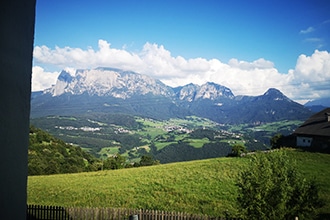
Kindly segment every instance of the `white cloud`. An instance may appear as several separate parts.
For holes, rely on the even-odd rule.
[[[270,61],[264,60],[266,59],[261,58],[257,60],[252,62],[242,61],[237,61],[239,60],[232,58],[234,59],[229,60],[229,65],[232,67],[237,68],[243,70],[247,70],[264,69],[269,69],[274,67],[274,64]]]
[[[172,57],[170,52],[161,45],[146,43],[143,48],[142,52],[140,53],[140,57],[143,64],[141,67],[141,70],[149,75],[162,79],[167,80],[173,78],[173,77],[178,78],[187,78],[188,75],[193,74],[199,73],[207,71],[210,67],[209,62],[205,59],[199,58],[191,59],[187,60],[180,56]]]
[[[330,53],[326,51],[320,51],[316,50],[311,56],[307,56],[303,54],[298,57],[297,61],[296,66],[294,70],[290,70],[288,75],[292,76],[290,87],[293,87],[287,92],[291,92],[291,96],[295,97],[296,100],[302,99],[307,99],[307,100],[324,97],[329,97],[330,93]]]
[[[324,47],[325,43],[324,39],[315,37],[313,38],[307,38],[303,41],[305,42],[313,44],[315,48],[319,49],[323,47]]]
[[[330,79],[330,54],[326,51],[320,51],[316,50],[312,55],[313,56],[300,55],[297,61],[297,64],[295,69],[296,73],[300,78],[300,80],[313,81],[320,81],[326,79],[324,78]]]
[[[40,91],[45,89],[51,87],[51,85],[55,83],[57,78],[59,74],[59,72],[46,72],[42,67],[38,66],[34,66],[32,69],[32,82],[31,87],[32,85],[32,91]]]
[[[306,38],[305,41],[308,42],[320,42],[323,40],[320,38]]]
[[[303,55],[299,56],[295,69],[291,70],[285,74],[281,73],[274,67],[274,63],[263,58],[251,62],[232,59],[226,64],[216,59],[209,60],[202,58],[186,59],[180,56],[175,57],[161,45],[146,43],[140,52],[133,53],[125,50],[124,48],[120,49],[111,48],[111,46],[106,40],[99,40],[98,45],[98,51],[91,48],[85,50],[78,48],[72,48],[68,47],[51,49],[46,46],[36,46],[34,49],[34,58],[36,63],[41,66],[50,64],[59,67],[58,71],[67,67],[76,69],[81,68],[95,68],[101,66],[118,68],[126,70],[130,70],[151,76],[158,79],[171,86],[178,86],[190,83],[202,84],[206,82],[211,81],[228,87],[233,91],[235,95],[259,95],[264,93],[267,89],[272,87],[280,89],[285,94],[291,98],[298,101],[305,99],[311,99],[320,97],[329,96],[330,82],[330,54],[326,51],[316,51],[310,56]],[[58,74],[48,73],[43,74],[44,70],[40,67],[34,67],[33,72],[33,90],[44,89],[55,83],[55,79]]]
[[[303,34],[307,34],[312,32],[315,31],[315,28],[310,26],[311,27],[306,28],[308,29],[302,30],[298,33]]]
[[[306,43],[312,44],[315,47],[313,48],[320,49],[322,48],[329,43],[327,41],[328,35],[324,35],[324,33],[328,33],[329,32],[329,28],[330,20],[326,20],[313,26],[311,26],[306,29],[300,31],[299,33],[305,36],[306,37],[303,41]]]
[[[91,48],[84,50],[80,48],[74,48],[66,47],[62,48],[56,47],[52,50],[46,46],[36,46],[33,53],[36,63],[52,64],[57,66],[63,68],[70,66],[77,68],[93,68],[97,66],[124,66],[134,68],[137,66],[141,65],[139,57],[135,54],[130,53],[122,49],[115,49],[111,48],[109,43],[103,40],[98,40],[98,49],[100,49],[96,51]]]

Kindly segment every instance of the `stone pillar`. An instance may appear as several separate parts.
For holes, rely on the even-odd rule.
[[[0,219],[26,219],[26,201],[27,197],[26,193],[27,181],[27,155],[29,128],[30,100],[31,88],[32,57],[34,33],[35,13],[35,0],[3,0],[0,4],[0,154]]]

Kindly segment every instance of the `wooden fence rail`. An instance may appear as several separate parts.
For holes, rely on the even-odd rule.
[[[152,210],[136,209],[114,208],[91,208],[71,207],[67,208],[55,206],[29,205],[27,207],[27,219],[30,220],[224,220],[224,218],[214,218],[204,215],[190,214],[182,212],[175,212]]]

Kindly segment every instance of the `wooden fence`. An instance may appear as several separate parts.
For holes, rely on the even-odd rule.
[[[32,205],[27,205],[27,220],[55,220],[59,219],[68,220],[74,219],[70,217],[65,208],[56,206],[52,206]]]
[[[30,220],[91,220],[212,220],[224,220],[224,218],[213,218],[205,215],[189,214],[181,212],[174,212],[151,210],[135,209],[113,208],[87,208],[73,207],[67,208],[55,206],[29,205],[27,207],[27,219]]]

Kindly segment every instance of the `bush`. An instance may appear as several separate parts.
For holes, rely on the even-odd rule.
[[[159,161],[158,160],[154,160],[152,156],[153,155],[144,155],[141,157],[140,164],[138,165],[143,166],[147,166],[158,165],[159,163]]]
[[[305,179],[302,174],[298,172],[295,162],[288,157],[284,150],[267,153],[259,153],[252,155],[249,168],[241,173],[238,179],[239,195],[237,199],[238,204],[242,213],[242,217],[248,219],[293,219],[298,216],[299,219],[310,218],[321,205],[318,194],[319,188],[316,183]]]
[[[270,144],[272,149],[280,148],[282,144],[281,141],[282,143],[281,139],[282,140],[284,136],[281,134],[279,133],[275,135],[270,139]]]
[[[247,152],[246,147],[240,144],[236,144],[232,147],[232,151],[230,155],[230,156],[237,157],[241,156],[242,153],[246,153]]]

